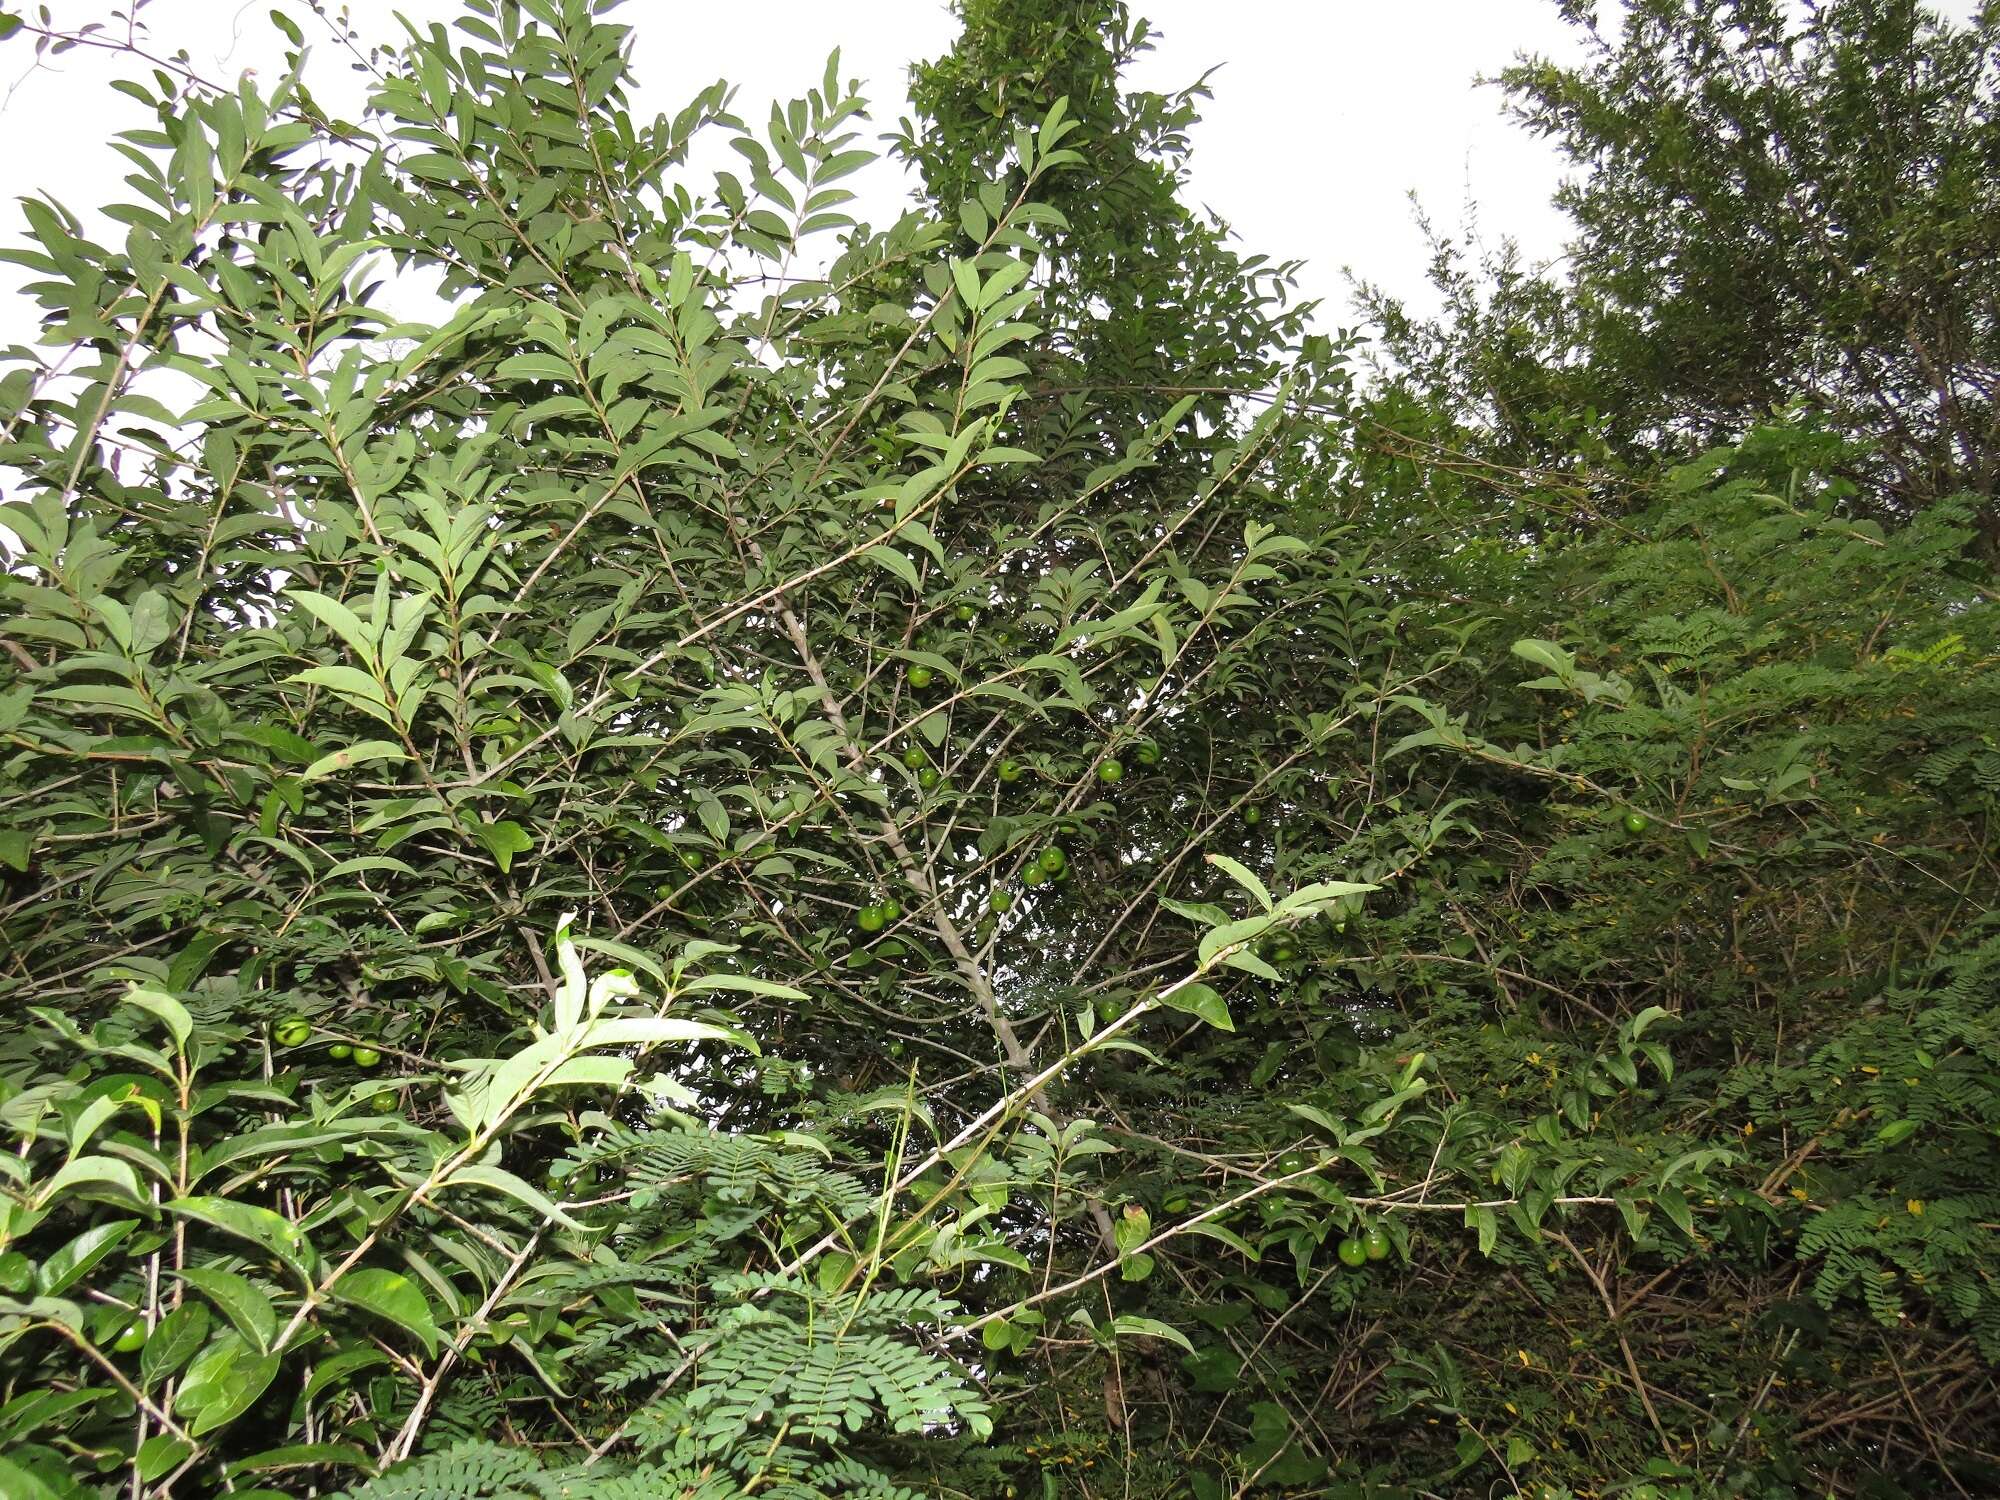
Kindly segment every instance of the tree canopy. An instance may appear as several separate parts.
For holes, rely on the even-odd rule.
[[[961,0],[957,46],[912,70],[913,116],[882,138],[836,56],[803,96],[752,118],[720,83],[669,117],[631,113],[630,27],[665,23],[604,0],[466,0],[454,24],[382,39],[361,119],[323,109],[297,22],[285,77],[227,85],[118,31],[5,13],[6,57],[110,47],[153,120],[114,143],[132,168],[102,244],[55,195],[25,201],[29,248],[7,252],[43,334],[0,360],[0,1068],[0,1493],[13,1496],[673,1497],[1758,1497],[2000,1492],[2000,598],[1995,592],[1994,13],[1954,23],[1908,3],[1638,0],[1578,69],[1523,58],[1501,79],[1518,117],[1572,160],[1573,253],[1548,272],[1438,244],[1436,318],[1363,288],[1369,328],[1319,334],[1290,277],[1180,198],[1201,89],[1160,97],[1121,81],[1150,32],[1119,0]],[[883,138],[923,185],[897,223],[857,223],[850,188]]]

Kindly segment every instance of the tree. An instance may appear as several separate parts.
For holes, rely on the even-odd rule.
[[[1590,43],[1591,60],[1574,68],[1526,58],[1498,75],[1515,119],[1554,144],[1576,171],[1558,197],[1577,227],[1559,282],[1502,260],[1490,310],[1477,307],[1480,275],[1443,262],[1455,312],[1449,323],[1417,328],[1378,295],[1374,300],[1405,360],[1474,403],[1515,441],[1527,441],[1561,409],[1590,408],[1618,451],[1636,455],[1670,442],[1688,453],[1732,437],[1784,404],[1806,404],[1857,444],[1850,472],[1865,479],[1865,502],[1885,521],[1959,493],[1980,497],[1983,547],[1989,562],[2000,531],[1993,502],[2000,435],[1994,400],[2000,333],[1992,312],[2000,261],[1990,228],[2000,125],[1999,21],[1989,8],[1962,25],[1913,0],[1836,0],[1803,10],[1768,0],[1712,5],[1646,0],[1624,9],[1620,35],[1609,35],[1588,3],[1563,6]]]
[[[35,1020],[0,1042],[0,1344],[8,1494],[729,1495],[1444,1493],[1467,1487],[1773,1494],[1910,1468],[1980,1485],[1996,1345],[1992,971],[1995,659],[1993,592],[1967,565],[1977,498],[1874,516],[1842,427],[1767,423],[1704,455],[1553,440],[1528,470],[1494,429],[1417,381],[1373,391],[1280,300],[1284,279],[1175,203],[1190,104],[1119,91],[1144,29],[1120,6],[966,7],[960,44],[916,75],[925,204],[880,232],[844,213],[866,117],[839,69],[751,130],[722,87],[649,124],[626,109],[628,30],[586,0],[471,0],[454,31],[414,35],[384,63],[363,122],[328,121],[296,71],[265,96],[164,69],[148,84],[124,249],[95,245],[53,200],[28,206],[47,345],[8,352],[0,460],[19,474],[0,632],[0,987]],[[395,323],[379,297],[385,274],[436,277],[445,315]],[[684,164],[705,131],[742,159],[698,188]],[[104,37],[13,26],[48,49]]]

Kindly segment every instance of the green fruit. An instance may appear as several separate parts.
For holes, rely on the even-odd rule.
[[[1022,876],[1023,883],[1031,887],[1038,886],[1046,882],[1049,877],[1038,862],[1030,862],[1024,870]]]
[[[878,905],[871,905],[861,909],[856,916],[856,924],[864,933],[875,933],[881,931],[888,921],[884,908]]]
[[[329,1056],[336,1060],[348,1060],[352,1055],[354,1050],[350,1044],[344,1043],[335,1043],[328,1048]]]
[[[358,1046],[353,1049],[352,1060],[358,1068],[374,1068],[381,1063],[381,1054],[376,1048],[364,1046]]]
[[[912,745],[905,749],[902,756],[902,762],[908,769],[917,770],[928,764],[929,758],[927,752],[919,746]]]
[[[10,1295],[19,1295],[29,1290],[34,1280],[34,1265],[22,1252],[11,1250],[0,1255],[0,1291]]]
[[[1368,1259],[1368,1252],[1364,1240],[1353,1235],[1342,1240],[1338,1248],[1339,1259],[1346,1267],[1355,1268],[1363,1266]]]
[[[704,858],[700,851],[692,849],[682,849],[679,854],[679,858],[684,867],[690,871],[698,871],[704,863]]]
[[[1150,768],[1160,764],[1162,757],[1161,749],[1154,742],[1146,741],[1138,744],[1133,751],[1133,758],[1140,766]]]
[[[934,767],[926,766],[918,774],[918,781],[921,788],[927,791],[934,790],[940,785],[942,778],[940,772]]]
[[[1255,826],[1261,822],[1262,818],[1261,810],[1255,804],[1245,808],[1242,813],[1242,821],[1247,826]]]
[[[295,1047],[302,1045],[311,1037],[311,1025],[304,1017],[290,1017],[278,1023],[273,1032],[274,1039],[282,1046]]]
[[[989,909],[996,913],[1005,913],[1013,907],[1015,899],[1010,892],[1003,890],[996,890],[991,895],[989,901]]]
[[[122,1353],[136,1352],[144,1346],[149,1336],[149,1331],[143,1321],[135,1318],[117,1337],[113,1343],[114,1351]]]
[[[955,610],[955,616],[961,623],[969,623],[977,617],[977,610],[975,606],[969,603],[960,603]]]
[[[919,664],[909,667],[906,673],[906,681],[911,688],[920,690],[930,686],[935,674],[929,667]]]
[[[1623,826],[1628,834],[1636,835],[1643,834],[1651,826],[1649,818],[1645,815],[1636,811],[1632,811],[1625,814],[1623,820]]]
[[[1123,765],[1117,759],[1107,759],[1100,762],[1097,769],[1098,780],[1107,784],[1115,783],[1121,779],[1124,773]]]
[[[1281,1157],[1278,1165],[1280,1172],[1287,1175],[1303,1171],[1307,1166],[1307,1162],[1301,1154],[1295,1153],[1288,1153]]]
[[[1369,1261],[1379,1261],[1385,1259],[1390,1251],[1390,1241],[1385,1232],[1377,1226],[1370,1226],[1361,1237],[1366,1257]]]
[[[1011,784],[1018,781],[1025,770],[1020,763],[1012,759],[1003,759],[999,765],[997,774],[1000,781]]]
[[[1274,947],[1270,956],[1273,962],[1280,963],[1289,963],[1297,959],[1297,950],[1289,944],[1281,944]]]
[[[1037,865],[1046,876],[1057,875],[1066,869],[1068,864],[1067,856],[1059,846],[1052,845],[1042,850],[1036,861]]]
[[[898,901],[892,898],[880,903],[880,909],[884,918],[885,924],[896,921],[903,915],[903,909]]]
[[[384,1091],[371,1096],[370,1107],[374,1113],[385,1114],[395,1111],[398,1103],[397,1095],[390,1091]]]

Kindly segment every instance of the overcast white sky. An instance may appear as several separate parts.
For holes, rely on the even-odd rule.
[[[1343,266],[1423,302],[1424,251],[1407,198],[1414,190],[1441,225],[1455,229],[1470,196],[1487,240],[1512,233],[1536,259],[1558,253],[1564,226],[1547,204],[1560,170],[1548,148],[1501,122],[1497,91],[1473,86],[1524,50],[1575,57],[1576,43],[1545,0],[1137,0],[1132,8],[1154,21],[1158,44],[1132,81],[1162,91],[1185,85],[1219,63],[1193,163],[1192,195],[1228,219],[1248,251],[1307,261],[1301,291],[1326,300],[1323,327],[1347,319]],[[738,112],[752,122],[819,79],[828,51],[841,47],[844,75],[862,78],[885,129],[905,112],[907,63],[945,51],[956,29],[942,0],[765,0],[743,7],[660,0],[630,0],[615,17],[636,28],[637,115],[673,109],[718,76],[739,86]],[[104,87],[115,69],[134,74],[131,62],[75,51],[30,72],[26,47],[0,47],[0,85],[12,86],[0,115],[0,240],[17,241],[23,226],[16,198],[46,190],[80,214],[120,193],[124,165],[107,138],[142,121],[138,105]],[[282,48],[266,17],[274,0],[154,0],[142,12],[159,52],[185,48],[195,69],[220,80],[249,67],[272,79]],[[361,93],[344,59],[300,0],[277,0],[314,43],[314,87],[324,100],[358,114]],[[365,39],[398,37],[397,10],[419,25],[450,18],[455,0],[350,0],[356,28]],[[31,310],[5,294],[23,278],[13,266],[0,267],[0,343],[31,336]],[[885,165],[865,188],[870,217],[883,222],[901,190],[899,175]],[[113,0],[57,0],[58,17],[79,22],[108,15]]]

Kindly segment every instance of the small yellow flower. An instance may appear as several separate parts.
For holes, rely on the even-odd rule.
[[[1925,1207],[1923,1200],[1911,1199],[1905,1203],[1909,1215],[1921,1217],[1924,1213]]]

